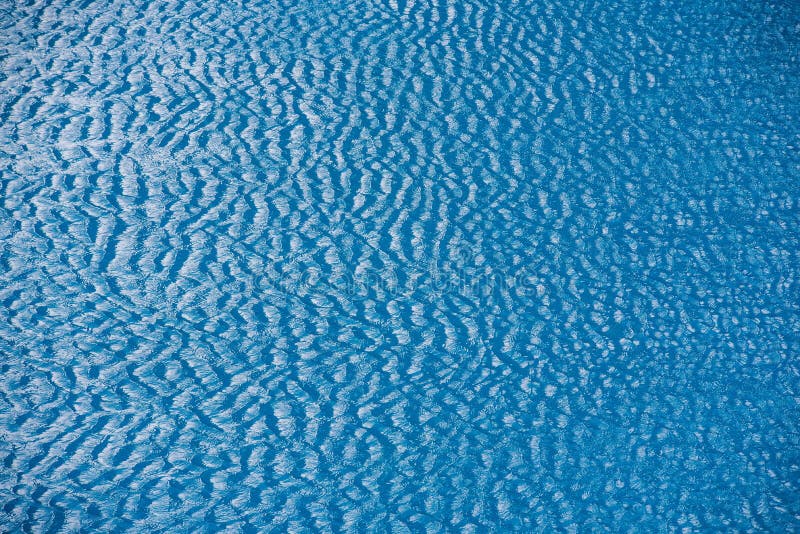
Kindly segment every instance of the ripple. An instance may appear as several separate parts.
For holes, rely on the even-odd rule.
[[[51,1],[5,6],[0,24],[0,522],[8,531],[145,530],[285,531],[794,530],[800,525],[798,474],[798,271],[798,52],[800,11],[790,3],[502,3],[404,0],[314,3],[303,1]]]

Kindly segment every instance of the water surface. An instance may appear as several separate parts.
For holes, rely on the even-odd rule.
[[[800,6],[792,1],[586,2],[462,0],[400,1],[47,0],[3,3],[0,13],[0,519],[3,531],[325,532],[790,531],[800,530],[800,206]]]

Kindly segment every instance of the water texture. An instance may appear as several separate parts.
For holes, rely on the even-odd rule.
[[[35,532],[116,531],[141,532],[588,532],[800,531],[800,4],[790,0],[649,2],[443,0],[419,1],[191,0],[3,0],[0,11],[0,530]]]

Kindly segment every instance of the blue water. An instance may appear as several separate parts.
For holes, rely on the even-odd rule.
[[[472,0],[311,2],[303,0],[5,0],[0,12],[0,531],[55,532],[595,532],[800,531],[800,4],[790,0],[561,2]]]

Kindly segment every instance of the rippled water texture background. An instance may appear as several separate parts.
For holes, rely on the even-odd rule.
[[[0,11],[0,531],[341,531],[415,532],[800,530],[800,63],[800,4],[788,0],[555,2],[474,0],[390,1],[8,0]]]

